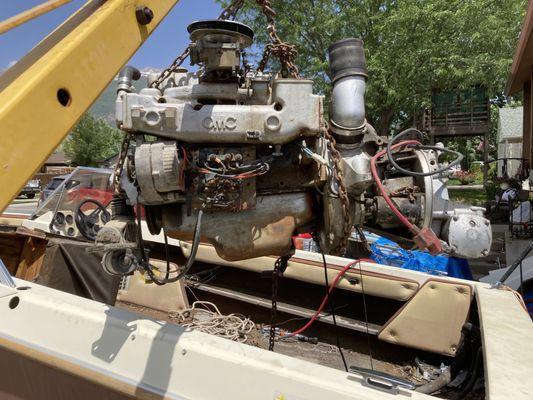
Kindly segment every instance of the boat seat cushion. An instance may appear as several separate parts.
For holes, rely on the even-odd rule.
[[[404,306],[389,319],[378,334],[378,338],[384,341],[402,345],[449,356],[454,356],[459,346],[461,338],[461,330],[468,317],[473,294],[472,286],[459,282],[429,279],[420,289]]]

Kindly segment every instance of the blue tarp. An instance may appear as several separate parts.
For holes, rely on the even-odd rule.
[[[371,258],[381,264],[393,266],[406,269],[414,270],[436,275],[442,275],[464,279],[473,280],[472,274],[469,267],[468,261],[464,259],[443,255],[431,256],[428,252],[415,250],[404,250],[396,243],[388,239],[382,237],[375,241],[371,246],[372,254]]]

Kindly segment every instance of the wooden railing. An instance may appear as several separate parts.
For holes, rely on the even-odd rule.
[[[479,102],[458,103],[454,103],[434,105],[432,108],[426,110],[424,118],[424,130],[433,133],[443,134],[449,131],[451,135],[458,134],[478,134],[483,130],[490,126],[490,105],[488,101],[477,101]]]

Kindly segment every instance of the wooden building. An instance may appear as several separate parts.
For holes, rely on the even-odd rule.
[[[483,137],[483,182],[486,183],[488,178],[488,148],[489,134],[491,127],[491,120],[490,103],[484,86],[474,86],[464,90],[441,91],[435,88],[432,92],[431,107],[425,110],[422,129],[428,133],[432,144],[443,138],[468,137],[474,136]]]
[[[527,12],[513,60],[505,91],[506,95],[510,96],[523,90],[523,138],[522,157],[527,161],[527,167],[531,167],[533,156],[533,142],[532,138],[533,134],[533,94],[532,89],[533,67],[533,1],[529,0]]]

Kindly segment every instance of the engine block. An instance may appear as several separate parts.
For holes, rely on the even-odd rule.
[[[332,89],[329,117],[331,133],[337,142],[337,152],[327,131],[322,96],[313,93],[313,81],[252,70],[244,58],[244,49],[252,44],[253,31],[245,25],[234,21],[200,21],[189,25],[191,65],[200,64],[198,72],[176,67],[160,80],[157,74],[148,76],[148,86],[136,93],[131,82],[141,76],[133,67],[126,67],[120,75],[116,107],[117,125],[135,138],[135,145],[130,149],[121,178],[130,205],[143,204],[149,229],[155,235],[163,229],[168,236],[181,240],[193,240],[199,216],[204,214],[201,226],[201,241],[212,244],[223,259],[239,260],[267,255],[288,255],[292,250],[292,236],[300,232],[320,232],[320,245],[326,253],[339,247],[347,238],[346,225],[358,224],[405,236],[405,230],[382,196],[371,173],[371,158],[387,145],[387,137],[379,136],[365,120],[364,97],[367,75],[362,40],[348,39],[333,44],[329,49]],[[440,176],[412,177],[396,171],[383,156],[377,166],[379,176],[398,208],[417,229],[431,229],[443,239],[459,237],[448,232],[456,225],[449,222],[455,214]],[[396,162],[411,171],[436,171],[439,155],[433,150],[406,148],[399,152]],[[459,213],[466,224],[475,221],[478,244],[474,252],[457,245],[451,252],[480,256],[490,243],[490,224],[485,224],[477,209]]]

